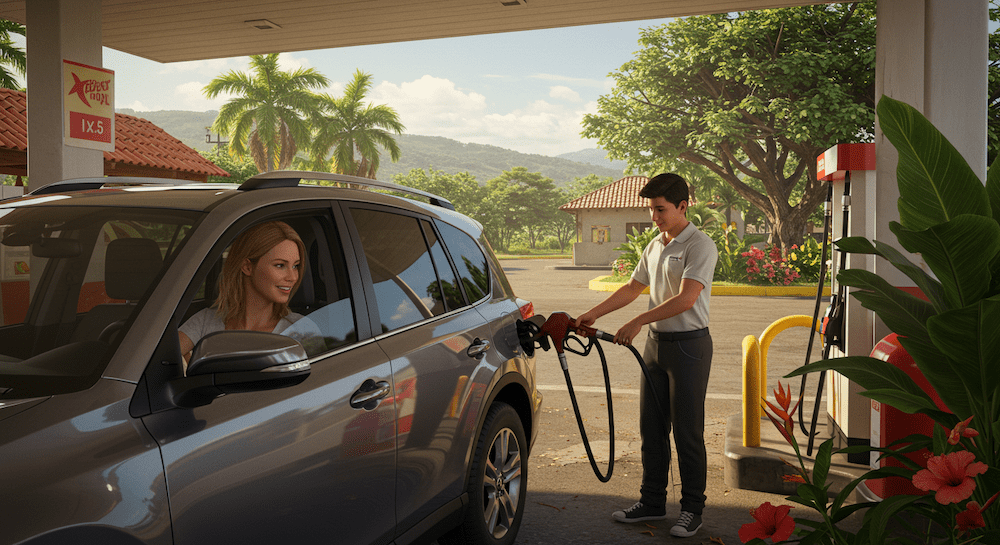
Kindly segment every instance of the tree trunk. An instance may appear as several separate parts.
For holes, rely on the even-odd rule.
[[[800,214],[788,214],[783,217],[778,217],[772,227],[771,236],[771,240],[772,244],[779,245],[785,253],[791,251],[791,245],[802,245],[806,224],[806,219]]]

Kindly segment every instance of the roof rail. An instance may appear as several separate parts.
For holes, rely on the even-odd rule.
[[[427,198],[430,204],[451,210],[455,210],[454,205],[448,200],[432,193],[392,183],[366,178],[333,173],[322,172],[285,170],[283,171],[273,171],[256,175],[246,180],[238,189],[243,190],[253,190],[267,188],[290,187],[298,186],[301,180],[317,180],[330,181],[349,184],[366,188],[375,188],[393,191]]]
[[[151,184],[170,185],[176,185],[186,182],[192,182],[188,180],[138,177],[94,177],[92,178],[76,178],[52,183],[31,191],[27,195],[36,196],[59,193],[99,189],[107,185],[147,185]]]

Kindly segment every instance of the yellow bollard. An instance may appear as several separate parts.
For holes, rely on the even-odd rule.
[[[767,355],[769,347],[774,338],[781,332],[792,327],[809,327],[812,322],[812,317],[805,315],[792,315],[777,320],[767,327],[762,333],[759,340],[760,354],[760,370],[759,374],[760,384],[759,390],[762,396],[766,396],[768,391],[767,372]],[[817,331],[821,331],[821,321],[817,320],[814,325]]]
[[[760,432],[761,414],[760,401],[761,397],[760,362],[760,347],[756,338],[752,335],[747,335],[743,340],[742,346],[743,362],[743,382],[742,386],[743,394],[742,400],[743,404],[743,447],[760,447]]]

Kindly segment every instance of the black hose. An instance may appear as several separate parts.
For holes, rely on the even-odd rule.
[[[827,269],[827,261],[828,257],[827,250],[830,236],[832,213],[833,186],[831,182],[828,186],[827,196],[824,213],[824,225],[822,242],[821,265],[812,321],[810,325],[810,333],[804,365],[809,365],[816,334],[815,324],[819,317],[820,308]],[[803,401],[807,378],[808,374],[803,374],[800,383],[800,391],[798,403],[798,411],[799,425],[802,432],[807,435],[810,433],[805,426]],[[766,396],[766,391],[761,393]]]
[[[563,339],[563,346],[565,350],[584,356],[588,356],[592,347],[596,347],[601,359],[604,375],[607,397],[610,439],[608,471],[606,475],[601,475],[587,437],[567,366],[563,370],[566,382],[580,432],[591,466],[598,479],[602,482],[608,482],[612,476],[614,464],[614,426],[611,388],[606,357],[597,336],[588,337],[589,342],[586,346],[577,337],[570,334]],[[670,457],[669,421],[663,411],[663,406],[654,388],[648,367],[635,347],[630,345],[625,345],[634,355],[642,370],[659,413],[665,429],[665,436],[667,443],[667,456]],[[578,352],[568,345],[569,339],[575,339],[583,349]],[[613,336],[607,333],[603,333],[605,340],[613,341]]]

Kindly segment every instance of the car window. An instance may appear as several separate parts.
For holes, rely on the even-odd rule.
[[[479,246],[471,237],[452,225],[439,221],[437,225],[454,264],[457,269],[467,296],[472,303],[485,297],[490,291],[489,271],[486,258]]]
[[[4,210],[0,220],[0,262],[3,268],[0,278],[0,397],[17,397],[58,393],[86,388],[99,376],[146,296],[162,272],[165,263],[189,235],[200,214],[170,210],[117,208],[27,206]]]
[[[278,222],[291,229],[301,241],[305,251],[305,258],[300,260],[298,271],[299,283],[287,302],[289,313],[278,323],[273,332],[289,336],[301,342],[310,357],[356,342],[358,338],[352,294],[344,256],[335,227],[326,211],[311,214],[305,213],[267,219],[222,237],[227,246],[221,253],[217,251],[209,254],[214,262],[203,265],[208,272],[204,275],[193,301],[186,311],[179,330],[195,344],[208,334],[225,328],[224,317],[218,310],[220,297],[224,290],[222,280],[226,273],[225,262],[232,257],[234,242],[257,226]]]
[[[356,208],[351,211],[361,242],[374,290],[382,332],[394,330],[443,313],[447,310],[442,291],[419,220],[415,217],[375,210]]]
[[[445,301],[449,311],[463,307],[465,303],[457,277],[435,232],[430,222],[426,220],[420,220],[429,248],[441,285]]]

